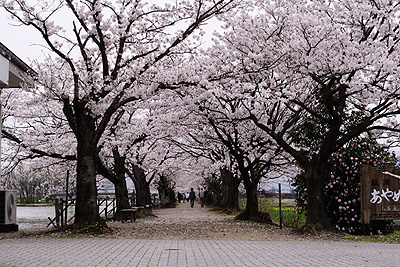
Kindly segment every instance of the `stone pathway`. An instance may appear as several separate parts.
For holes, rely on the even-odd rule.
[[[231,240],[293,240],[302,238],[291,233],[287,230],[280,230],[276,227],[269,226],[267,227],[261,227],[257,224],[245,222],[238,222],[233,220],[234,216],[209,211],[207,207],[201,208],[199,204],[195,203],[194,208],[190,208],[189,203],[179,203],[175,208],[167,209],[155,209],[153,212],[155,216],[144,219],[140,219],[134,224],[115,222],[109,223],[110,227],[115,230],[116,237],[155,239],[188,240],[186,239],[208,239]]]

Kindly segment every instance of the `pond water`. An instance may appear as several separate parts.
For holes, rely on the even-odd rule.
[[[48,218],[49,216],[52,220],[55,216],[55,206],[17,206],[17,223],[20,229],[42,228],[46,227],[49,222],[50,222]],[[70,207],[68,210],[68,218],[71,218],[74,214],[74,207]]]

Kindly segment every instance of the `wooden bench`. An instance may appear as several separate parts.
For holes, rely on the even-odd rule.
[[[134,207],[137,208],[140,213],[146,214],[150,214],[152,209],[152,205],[150,204],[151,205],[147,204],[149,205]]]
[[[138,207],[133,207],[129,209],[123,209],[119,212],[121,212],[121,222],[127,222],[129,219],[132,222],[136,221],[136,212],[138,211]]]

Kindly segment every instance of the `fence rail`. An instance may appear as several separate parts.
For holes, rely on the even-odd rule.
[[[55,199],[55,218],[48,217],[49,222],[47,226],[48,227],[52,225],[57,228],[67,225],[75,218],[75,215],[67,219],[67,212],[66,212],[68,208],[75,204],[76,199],[70,199],[66,202],[65,200],[61,199]],[[97,199],[97,204],[99,208],[99,215],[106,218],[114,217],[116,212],[116,198],[107,196],[105,197],[101,197]]]

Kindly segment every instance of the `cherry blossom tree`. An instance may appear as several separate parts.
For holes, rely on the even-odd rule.
[[[97,164],[99,173],[113,183],[115,190],[117,206],[116,216],[119,217],[120,213],[120,210],[130,208],[131,204],[129,198],[126,180],[127,176],[126,165],[130,162],[128,154],[128,151],[132,149],[136,149],[137,145],[144,141],[148,135],[147,128],[143,126],[147,124],[145,116],[137,115],[136,112],[139,109],[130,105],[119,110],[113,117],[109,126],[100,142],[99,151],[99,155],[97,158]]]
[[[213,71],[236,79],[231,79],[230,93],[241,96],[246,106],[249,119],[267,135],[274,139],[277,144],[294,158],[304,171],[308,192],[308,203],[307,226],[316,229],[333,229],[327,212],[324,191],[328,161],[331,155],[355,137],[367,132],[389,136],[399,131],[399,124],[396,116],[400,113],[399,104],[399,27],[399,4],[391,1],[272,1],[267,3],[259,0],[254,10],[242,13],[240,17],[228,18],[225,33],[220,35],[219,41],[213,49],[218,58],[224,58],[228,64],[212,64]],[[296,127],[303,124],[309,119],[315,127],[308,130],[314,134],[313,143],[297,143],[305,135]],[[356,120],[349,123],[348,118],[355,112],[359,114]]]
[[[151,188],[160,177],[170,177],[177,168],[176,161],[183,162],[178,158],[181,153],[168,143],[165,140],[169,133],[165,131],[165,122],[158,121],[151,107],[142,103],[134,107],[125,107],[115,116],[115,120],[106,132],[100,155],[101,167],[100,173],[105,176],[109,177],[113,180],[117,179],[121,181],[121,190],[126,191],[125,178],[128,177],[132,180],[135,186],[136,202],[136,206],[144,206],[152,204],[151,194]],[[106,152],[112,150],[112,156]],[[128,192],[122,193],[126,197]]]
[[[56,160],[63,162],[76,160],[76,142],[66,120],[62,114],[61,105],[57,106],[57,102],[45,98],[41,92],[28,92],[22,89],[15,88],[11,89],[2,89],[2,109],[3,113],[2,122],[3,123],[2,134],[4,138],[5,148],[2,152],[2,168],[5,173],[12,171],[20,162],[37,158],[52,158],[55,160],[49,160],[53,166]]]
[[[18,88],[8,89],[4,88],[2,91],[2,128],[3,146],[1,163],[2,167],[3,183],[10,185],[10,181],[14,181],[14,186],[9,188],[15,188],[19,190],[16,181],[21,181],[18,177],[26,177],[25,183],[29,184],[35,181],[40,181],[35,190],[47,197],[51,194],[61,191],[65,191],[67,171],[72,170],[76,168],[75,141],[65,119],[63,118],[61,109],[56,109],[57,103],[53,101],[47,100],[38,92],[28,92]],[[71,175],[70,184],[71,189],[75,183],[75,175]]]
[[[16,21],[32,27],[40,33],[49,48],[51,67],[38,67],[38,89],[50,98],[56,98],[62,107],[63,114],[76,140],[77,176],[77,201],[75,219],[75,226],[96,225],[100,221],[96,201],[97,195],[95,179],[97,171],[96,160],[99,143],[112,117],[120,108],[129,103],[148,99],[151,95],[165,87],[165,83],[158,77],[162,68],[170,66],[173,58],[190,51],[196,38],[189,38],[200,25],[215,15],[222,12],[231,5],[234,1],[184,1],[166,5],[162,7],[137,0],[127,1],[88,0],[79,2],[70,0],[53,2],[41,1],[31,5],[24,1],[13,1],[1,0],[1,6],[7,10]]]
[[[39,92],[27,92],[21,89],[4,90],[2,95],[3,113],[3,135],[7,149],[2,153],[3,159],[3,173],[11,172],[18,164],[25,164],[32,165],[32,159],[36,159],[34,164],[36,169],[44,168],[48,161],[53,166],[64,164],[67,160],[71,166],[76,163],[76,142],[66,120],[62,114],[62,108],[57,107],[57,101],[47,99]],[[116,140],[112,139],[117,129],[128,123],[131,127],[135,126],[135,132],[141,133],[139,124],[132,125],[132,120],[127,119],[125,123],[123,113],[128,113],[127,118],[134,116],[127,110],[122,109],[116,116],[112,118],[112,122],[106,131],[106,137],[101,140],[98,147],[99,155],[97,158],[97,172],[113,183],[116,193],[117,210],[116,214],[118,217],[120,209],[129,208],[130,206],[125,178],[124,163],[124,158],[119,153],[118,146],[116,146]],[[125,143],[133,144],[140,141],[142,137],[129,132],[129,139],[126,133],[120,139],[124,139]],[[103,148],[108,151],[112,151],[112,156],[101,152]],[[121,126],[117,125],[120,120],[124,122]],[[110,159],[113,164],[107,164]],[[41,131],[44,135],[38,135]],[[71,170],[75,168],[70,167]]]
[[[247,200],[245,210],[237,216],[237,219],[252,220],[258,220],[258,193],[257,188],[262,179],[271,178],[278,178],[277,172],[284,166],[286,166],[290,163],[280,147],[277,147],[274,142],[267,137],[253,124],[246,120],[242,120],[242,99],[232,99],[227,95],[220,97],[216,96],[214,104],[210,105],[209,103],[201,105],[199,109],[204,110],[203,115],[208,121],[216,136],[227,149],[234,160],[236,166],[245,187]],[[220,173],[226,175],[225,171]],[[228,176],[232,178],[233,183],[234,177]]]
[[[283,166],[287,167],[290,162],[284,152],[273,140],[246,118],[247,114],[247,106],[246,99],[241,96],[230,92],[235,77],[222,72],[215,73],[215,65],[224,66],[225,55],[221,54],[217,56],[219,49],[212,48],[209,57],[197,59],[191,57],[189,61],[190,66],[183,64],[182,77],[190,80],[184,84],[194,84],[187,89],[183,88],[174,91],[174,99],[175,105],[180,105],[181,111],[174,120],[179,121],[178,128],[190,136],[186,140],[186,150],[194,156],[196,152],[195,145],[204,147],[209,150],[202,156],[216,159],[217,154],[220,158],[220,169],[222,177],[232,179],[226,182],[238,187],[239,183],[238,176],[230,175],[225,172],[230,169],[229,162],[234,162],[235,168],[240,174],[240,178],[243,182],[246,190],[247,202],[245,211],[237,217],[238,219],[253,220],[258,220],[258,210],[257,187],[262,179],[279,177],[277,173]],[[216,153],[216,144],[221,145],[228,156],[224,158],[225,153],[221,153]],[[211,80],[210,84],[202,80],[202,74]],[[211,62],[211,70],[205,66]],[[178,138],[177,143],[182,143],[182,138]],[[165,95],[163,100],[171,102]]]
[[[178,90],[165,91],[164,94],[155,105],[157,114],[158,125],[165,125],[159,130],[168,134],[164,139],[173,146],[177,147],[177,151],[181,151],[181,161],[180,165],[184,164],[186,171],[175,175],[178,177],[177,187],[179,191],[186,191],[190,188],[206,187],[210,196],[213,195],[213,202],[208,203],[226,209],[232,210],[238,208],[238,188],[240,181],[237,175],[232,174],[233,170],[234,161],[230,155],[228,150],[222,143],[208,122],[207,117],[199,111],[199,101],[204,93],[196,89],[182,87]],[[219,182],[212,184],[219,185],[214,187],[209,182],[211,179]],[[190,77],[189,74],[183,76]],[[191,83],[197,83],[192,80]],[[190,60],[191,64],[194,62]]]

